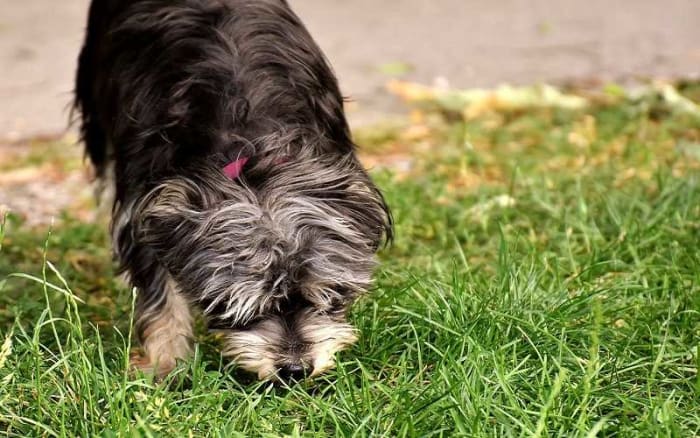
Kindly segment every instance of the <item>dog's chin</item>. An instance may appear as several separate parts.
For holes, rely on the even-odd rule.
[[[291,322],[279,316],[273,316],[259,322],[244,330],[224,330],[224,343],[223,354],[231,358],[238,367],[256,375],[261,380],[285,380],[280,378],[280,369],[287,365],[296,365],[306,369],[306,377],[314,377],[322,374],[335,367],[336,363],[335,355],[355,343],[357,339],[354,327],[344,321],[340,321],[332,317],[311,312],[303,312]]]

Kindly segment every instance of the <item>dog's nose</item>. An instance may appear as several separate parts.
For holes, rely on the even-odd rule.
[[[277,374],[281,381],[288,382],[297,382],[302,380],[313,372],[313,368],[309,366],[305,366],[302,364],[298,364],[287,364],[283,365],[279,368]]]

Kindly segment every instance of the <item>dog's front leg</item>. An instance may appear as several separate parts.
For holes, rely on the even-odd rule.
[[[193,335],[193,323],[188,302],[182,295],[175,283],[165,271],[159,267],[149,286],[138,290],[136,309],[136,330],[144,352],[143,357],[132,357],[132,366],[158,378],[162,378],[172,371],[178,360],[186,359],[191,355]]]

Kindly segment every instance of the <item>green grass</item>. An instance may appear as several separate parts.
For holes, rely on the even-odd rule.
[[[397,243],[383,251],[374,293],[357,304],[351,316],[361,332],[358,344],[340,355],[340,367],[325,377],[286,389],[242,379],[217,354],[215,341],[201,331],[196,356],[163,385],[131,377],[127,374],[133,295],[114,279],[103,224],[86,224],[67,218],[51,230],[26,228],[14,217],[7,220],[0,257],[0,359],[0,430],[11,436],[577,436],[698,436],[700,432],[700,388],[698,344],[700,340],[700,180],[696,158],[700,143],[700,122],[689,117],[668,114],[635,104],[598,105],[582,113],[551,110],[485,116],[477,120],[445,122],[427,114],[428,135],[418,139],[393,126],[392,133],[358,135],[378,140],[367,148],[374,154],[401,151],[414,158],[414,168],[408,172],[377,170],[373,173],[386,193],[397,222]]]

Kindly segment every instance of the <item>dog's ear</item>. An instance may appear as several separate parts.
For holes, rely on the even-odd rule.
[[[342,207],[350,217],[353,217],[365,236],[370,239],[372,249],[376,251],[384,243],[390,243],[393,239],[393,219],[389,208],[382,194],[367,175],[362,172],[364,177],[352,183],[349,187],[343,203]]]
[[[362,234],[368,238],[372,249],[376,251],[384,244],[390,243],[393,239],[394,232],[393,227],[393,217],[384,197],[362,165],[354,155],[350,155],[343,166],[348,173],[348,179],[347,186],[335,196],[331,197],[337,199],[339,209],[349,218],[354,220]]]
[[[141,201],[136,210],[135,215],[134,237],[140,243],[147,245],[159,255],[164,257],[166,253],[176,258],[178,256],[172,253],[176,242],[180,242],[193,234],[198,226],[198,218],[202,216],[209,207],[218,200],[217,191],[207,189],[187,180],[177,180],[173,181],[167,181],[154,189]],[[198,186],[202,190],[195,190]]]

